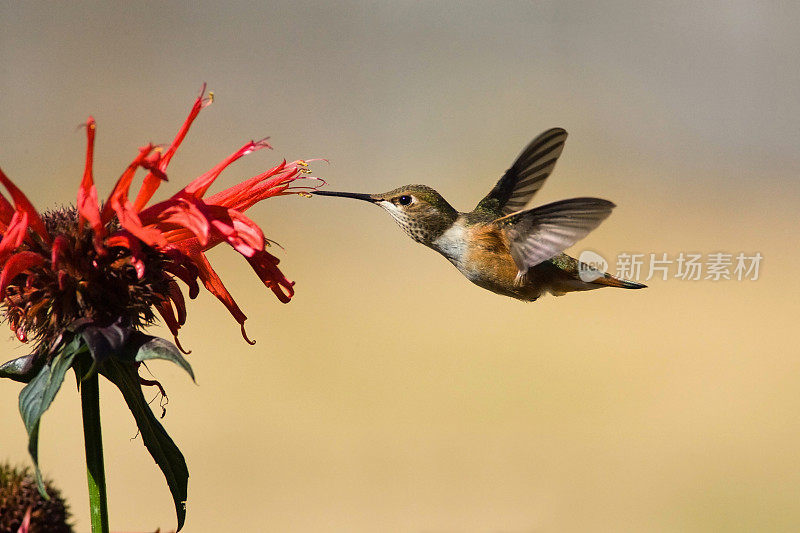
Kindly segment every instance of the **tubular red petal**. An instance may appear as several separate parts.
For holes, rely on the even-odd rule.
[[[284,161],[279,165],[263,173],[253,177],[239,184],[229,188],[206,199],[206,203],[235,209],[243,212],[256,203],[271,196],[275,196],[282,193],[292,181],[301,177],[301,173],[296,163],[288,164]]]
[[[194,120],[199,114],[200,110],[208,106],[213,102],[213,98],[204,98],[206,84],[203,83],[200,94],[193,105],[187,118],[169,148],[165,153],[162,159],[162,170],[166,169],[171,159],[187,134]]]
[[[93,181],[93,157],[96,126],[94,119],[90,116],[86,124],[87,134],[87,149],[84,175],[78,190],[77,203],[77,207],[79,215],[79,224],[82,228],[85,222],[88,221],[95,235],[95,247],[99,252],[102,248],[102,240],[105,236],[105,228],[101,221],[97,191]]]
[[[16,211],[12,217],[7,229],[0,241],[0,266],[2,266],[8,258],[24,241],[27,236],[28,222],[28,214],[25,212]]]
[[[137,211],[142,209],[152,197],[155,192],[162,181],[166,181],[152,172],[149,172],[145,177],[143,181],[134,203],[134,207]],[[166,175],[167,174],[162,173],[165,179]]]
[[[261,280],[267,287],[271,289],[281,302],[288,303],[294,294],[294,282],[289,281],[280,270],[277,266],[280,261],[266,251],[259,251],[252,257],[245,258]]]
[[[62,235],[58,235],[54,238],[51,250],[51,268],[55,270],[58,268],[59,260],[60,258],[68,247],[69,244],[66,238]]]
[[[148,222],[149,226],[158,229],[167,242],[178,245],[183,241],[197,242],[199,250],[207,250],[225,240],[239,252],[248,257],[264,246],[264,236],[257,224],[239,212],[219,206],[209,205],[197,198],[190,196],[175,196],[169,200],[153,205],[140,214],[142,220]]]
[[[130,261],[136,272],[138,279],[142,279],[145,272],[145,266],[143,260],[143,255],[140,242],[135,236],[126,230],[122,230],[109,237],[106,242],[107,247],[126,247],[130,252]]]
[[[164,299],[159,302],[154,304],[154,306],[159,313],[172,334],[177,337],[179,328],[180,326],[176,318],[171,304],[169,299]]]
[[[116,206],[115,211],[122,227],[149,246],[159,248],[166,246],[167,242],[159,230],[156,228],[143,225],[129,201]]]
[[[258,251],[264,249],[264,235],[256,224],[239,212],[217,206],[206,206],[210,221],[215,234],[204,249],[210,248],[222,241],[226,241],[237,251],[247,257],[251,257]]]
[[[162,174],[165,172],[171,159],[187,134],[193,122],[199,114],[200,110],[211,104],[212,98],[205,99],[204,96],[206,85],[204,82],[199,96],[195,102],[187,118],[174,139],[170,146],[161,158],[158,167]],[[141,211],[156,191],[162,180],[156,173],[152,172],[145,177],[139,192],[134,203],[134,210]]]
[[[14,208],[1,192],[0,195],[0,233],[5,233],[8,227],[15,212]]]
[[[39,254],[29,251],[24,251],[12,255],[5,263],[0,274],[0,299],[5,298],[5,292],[8,285],[16,276],[33,267],[42,265],[46,259]]]
[[[198,270],[188,257],[174,250],[171,250],[167,252],[172,260],[164,265],[164,270],[172,274],[185,283],[189,288],[189,298],[194,299],[199,293],[199,286],[197,282],[198,275]]]
[[[203,248],[198,239],[191,231],[185,228],[178,228],[170,230],[162,230],[162,234],[170,247],[181,250],[183,252],[189,255],[201,251]]]
[[[7,189],[14,202],[16,212],[24,212],[27,216],[29,225],[40,238],[48,244],[51,244],[51,239],[39,214],[28,199],[0,169],[0,181]]]
[[[263,250],[265,241],[264,235],[261,229],[257,224],[242,213],[232,209],[228,209],[228,214],[232,220],[234,229],[238,238],[249,246],[257,250]]]
[[[179,287],[175,281],[170,280],[168,284],[168,293],[169,297],[172,301],[177,314],[178,325],[184,325],[186,320],[187,315],[184,297]]]
[[[213,269],[204,254],[200,253],[192,258],[194,263],[198,268],[199,275],[207,290],[220,300],[226,307],[237,322],[243,325],[247,318],[241,310],[225,287],[218,275]]]
[[[104,206],[101,216],[101,221],[104,226],[112,219],[113,213],[127,198],[129,189],[136,171],[140,167],[147,156],[153,150],[153,145],[149,144],[140,148],[137,156],[129,165],[117,181]]]
[[[154,205],[138,214],[143,224],[158,229],[167,242],[173,242],[163,234],[167,231],[184,229],[189,236],[196,236],[203,245],[207,244],[211,228],[209,221],[202,208],[204,204],[199,200],[189,196],[176,196]]]
[[[119,178],[106,203],[101,214],[101,221],[103,225],[107,224],[115,213],[123,228],[148,245],[156,247],[166,246],[166,241],[157,229],[143,226],[134,207],[128,199],[129,189],[136,171],[140,167],[153,149],[153,144],[148,144],[140,149],[137,156]]]
[[[251,141],[225,159],[208,172],[195,179],[180,192],[177,194],[188,194],[198,198],[202,198],[208,189],[225,168],[240,158],[254,151],[266,148],[271,148],[265,139],[260,141]]]
[[[160,163],[163,158],[159,148],[150,153],[143,161],[141,166],[161,181],[168,181],[167,176],[160,168]]]

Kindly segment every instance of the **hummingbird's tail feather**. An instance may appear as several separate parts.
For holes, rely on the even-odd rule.
[[[618,278],[606,272],[603,277],[597,278],[590,283],[605,286],[630,289],[642,289],[648,286],[637,282],[635,282]]]

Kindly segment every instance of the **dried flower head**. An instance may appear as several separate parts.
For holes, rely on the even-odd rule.
[[[70,513],[67,505],[60,493],[50,481],[44,482],[51,499],[44,499],[37,489],[37,482],[28,468],[15,468],[7,464],[0,464],[0,532],[8,532],[15,533],[21,529],[27,518],[27,529],[22,529],[34,533],[72,533],[72,528],[69,524]]]

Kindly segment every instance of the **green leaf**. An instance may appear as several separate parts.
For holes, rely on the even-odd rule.
[[[62,333],[47,347],[41,347],[37,352],[8,361],[0,366],[0,377],[7,378],[24,383],[29,383],[38,373],[44,364],[52,354],[56,353],[62,349],[66,340],[73,340],[72,334],[67,333]]]
[[[52,361],[44,365],[39,372],[21,391],[19,397],[19,407],[22,418],[29,436],[29,452],[33,460],[39,492],[47,499],[47,496],[38,464],[38,436],[40,420],[42,416],[51,404],[60,388],[67,370],[71,367],[75,356],[81,351],[82,347],[79,339],[73,339],[60,353],[56,354]]]
[[[146,336],[149,337],[138,349],[135,356],[135,362],[141,362],[152,359],[163,359],[174,363],[181,367],[189,374],[193,381],[195,381],[195,377],[191,366],[174,344],[162,338]]]
[[[100,368],[101,373],[119,388],[135,419],[145,445],[153,458],[163,472],[173,498],[177,516],[178,530],[182,529],[185,519],[185,503],[187,498],[188,470],[183,455],[153,414],[142,393],[135,363],[124,361],[114,357],[109,357]]]
[[[36,352],[32,354],[16,358],[0,365],[0,377],[7,378],[24,383],[29,383],[40,369],[37,363],[43,361],[44,357],[39,356]]]

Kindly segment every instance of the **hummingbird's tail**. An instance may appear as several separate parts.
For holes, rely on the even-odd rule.
[[[600,277],[590,282],[597,285],[613,287],[629,289],[639,289],[646,288],[646,285],[636,282],[618,278],[606,272],[603,277]]]
[[[543,277],[538,281],[546,286],[545,290],[556,296],[575,291],[584,291],[598,289],[605,287],[612,287],[628,289],[643,289],[646,285],[636,282],[619,278],[609,273],[598,270],[574,258],[562,253],[554,258],[530,269],[538,273]]]

